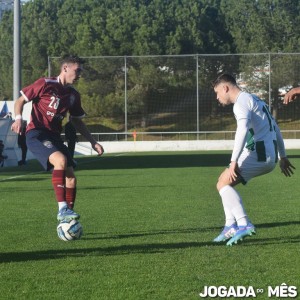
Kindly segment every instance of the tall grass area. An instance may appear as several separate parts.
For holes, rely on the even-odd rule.
[[[257,294],[257,299],[268,299],[267,288],[284,284],[296,286],[300,290],[300,216],[299,212],[300,198],[300,151],[289,152],[291,160],[297,169],[293,178],[285,178],[278,167],[270,174],[254,179],[245,186],[238,187],[251,220],[257,226],[257,235],[247,238],[240,244],[231,247],[211,242],[221,231],[224,220],[222,205],[215,186],[219,174],[229,162],[230,152],[189,152],[113,154],[100,157],[79,157],[77,170],[78,188],[75,210],[80,213],[84,234],[81,240],[70,242],[60,241],[56,234],[56,222],[57,206],[51,184],[51,174],[43,172],[37,162],[31,160],[27,166],[0,169],[1,203],[0,270],[0,299],[52,299],[95,299],[128,300],[201,299],[199,295],[204,286],[252,286],[256,289],[264,289],[263,293]]]

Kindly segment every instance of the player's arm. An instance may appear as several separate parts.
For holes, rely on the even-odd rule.
[[[20,96],[15,102],[14,106],[15,120],[11,127],[11,130],[18,134],[22,133],[21,132],[22,126],[22,118],[23,108],[26,102],[25,98],[22,96]]]
[[[294,101],[296,97],[300,95],[300,87],[296,87],[292,89],[287,93],[286,94],[283,101],[284,104],[289,104],[287,103]]]
[[[104,153],[104,149],[103,148],[93,137],[87,128],[85,124],[82,120],[81,118],[77,118],[73,117],[72,116],[71,121],[77,131],[87,139],[91,144],[93,148],[98,154],[99,156],[103,154]]]
[[[234,147],[232,153],[231,159],[231,163],[229,169],[231,180],[235,181],[237,177],[237,175],[236,171],[238,171],[238,167],[237,162],[240,155],[245,145],[249,128],[249,120],[245,118],[244,118],[237,120],[237,127],[235,136]]]
[[[286,155],[285,147],[282,135],[280,130],[276,122],[274,122],[274,127],[276,134],[278,150],[280,160],[279,163],[281,171],[286,177],[290,177],[293,173],[294,175],[293,169],[295,169],[295,168],[290,162]]]

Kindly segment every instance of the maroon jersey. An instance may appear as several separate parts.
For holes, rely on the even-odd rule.
[[[41,78],[32,84],[22,89],[21,93],[27,102],[32,101],[32,108],[30,121],[27,127],[27,131],[28,131],[34,128],[41,129],[47,129],[52,132],[57,133],[61,133],[62,129],[62,122],[68,111],[72,117],[83,117],[85,113],[81,105],[80,94],[71,86],[63,86],[59,81],[59,77],[53,77],[51,78]]]

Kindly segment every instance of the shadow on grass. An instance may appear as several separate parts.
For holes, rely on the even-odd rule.
[[[169,154],[169,153],[153,155],[151,154],[142,154],[136,153],[136,155],[131,155],[111,156],[103,157],[89,161],[82,158],[78,160],[78,169],[133,169],[156,168],[180,168],[189,167],[222,166],[226,167],[230,160],[230,154],[214,153],[199,153]]]
[[[131,155],[121,154],[119,156],[113,155],[109,155],[100,157],[94,156],[85,156],[75,157],[78,164],[75,170],[118,169],[133,169],[156,168],[173,168],[196,167],[226,167],[230,161],[230,153],[224,153],[216,151],[211,151],[210,153],[184,152],[178,152],[172,153],[168,152],[164,152],[156,154],[146,153],[140,153],[138,152]],[[0,169],[4,173],[11,176],[18,176],[28,174],[30,172],[43,173],[42,168],[36,160],[33,160],[23,168],[17,167],[9,167]],[[289,158],[294,159],[300,158],[300,155],[289,155]]]
[[[8,178],[1,180],[0,181],[1,182],[15,182],[13,183],[20,182],[33,182],[44,181],[48,181],[51,179],[47,178],[40,178],[34,177],[30,178],[23,176],[25,177],[19,178]]]
[[[255,227],[258,228],[267,228],[278,227],[285,226],[296,225],[300,225],[300,221],[288,221],[284,222],[280,222],[268,223],[255,224]]]
[[[128,169],[167,168],[175,168],[219,166],[227,166],[230,160],[230,154],[214,153],[185,153],[171,154],[167,153],[154,155],[149,153],[136,153],[133,155],[107,156],[99,157],[95,156],[89,157],[76,157],[77,165],[75,169],[75,173],[80,170],[106,170],[104,169],[112,170],[117,169],[121,170]],[[25,168],[13,167],[1,168],[0,170],[4,176],[10,176],[7,178],[0,179],[0,181],[30,181],[29,175],[36,175],[32,181],[35,181],[37,176],[42,173],[50,173],[42,170],[42,168],[36,160],[32,160]]]
[[[177,229],[150,231],[146,232],[146,231],[137,232],[124,234],[115,234],[111,235],[106,233],[93,233],[89,232],[85,234],[83,239],[88,240],[98,240],[117,239],[136,238],[140,237],[153,236],[173,234],[182,234],[199,233],[212,231],[216,231],[217,233],[223,229],[223,227],[209,227],[203,228],[199,227],[197,228],[189,228]],[[255,228],[271,228],[276,227],[296,225],[300,225],[300,221],[290,221],[286,222],[266,223],[259,224],[255,224]]]
[[[78,164],[75,170],[111,169],[124,169],[157,168],[175,168],[192,167],[215,166],[227,166],[230,160],[230,154],[218,153],[197,153],[193,152],[187,153],[185,152],[176,154],[167,152],[163,152],[159,154],[143,153],[135,153],[132,155],[123,154],[118,156],[114,155],[115,156],[109,155],[100,157],[94,156],[85,156],[75,157]],[[30,163],[22,168],[18,167],[12,167],[2,168],[0,171],[8,175],[13,176],[24,174],[28,174],[28,172],[43,172],[42,168],[36,160],[31,160]]]
[[[36,261],[54,259],[60,259],[74,257],[97,256],[129,255],[132,254],[143,254],[164,253],[170,250],[182,249],[206,247],[212,245],[216,245],[212,242],[182,242],[178,243],[150,243],[146,244],[124,245],[112,247],[99,247],[79,249],[68,249],[40,251],[24,252],[0,253],[0,264],[3,263],[19,262],[28,261]]]
[[[296,159],[300,158],[300,155],[288,155],[288,158],[291,159],[295,158]]]
[[[251,246],[270,245],[274,245],[287,244],[292,244],[296,243],[299,244],[300,242],[300,235],[298,235],[298,236],[286,238],[280,238],[282,237],[274,238],[266,238],[260,239],[252,237],[248,237],[240,243],[239,242],[238,246]],[[236,245],[232,246],[235,247]]]
[[[83,239],[88,240],[98,240],[117,239],[121,239],[134,238],[150,236],[166,235],[171,234],[183,234],[198,233],[211,231],[215,230],[216,231],[222,228],[217,227],[203,228],[202,228],[198,227],[200,228],[196,228],[176,229],[151,231],[149,232],[143,231],[139,232],[123,234],[115,234],[111,235],[106,233],[85,233]]]
[[[41,166],[40,165],[37,160],[33,159],[26,162],[28,163],[25,165],[20,166],[4,167],[0,169],[0,173],[10,174],[11,176],[16,175],[24,174],[28,174],[28,172],[38,172],[42,170]]]
[[[172,250],[197,248],[201,248],[210,246],[230,249],[235,248],[242,246],[272,245],[275,244],[300,243],[300,236],[287,239],[272,238],[259,240],[252,237],[245,240],[240,244],[231,247],[225,246],[225,243],[213,243],[212,241],[202,242],[190,242],[168,243],[155,243],[123,245],[111,247],[98,247],[79,249],[71,249],[39,251],[26,252],[4,253],[0,253],[0,264],[3,263],[19,262],[48,260],[61,259],[75,257],[98,256],[113,256],[139,254],[158,254],[165,253]]]
[[[172,250],[196,248],[200,248],[209,246],[220,247],[224,247],[226,243],[215,243],[211,241],[202,242],[188,242],[166,243],[156,243],[134,244],[106,247],[97,247],[76,249],[72,248],[67,249],[23,252],[0,253],[0,264],[4,263],[30,261],[61,259],[73,257],[98,256],[130,255],[133,254],[146,254],[165,253]],[[97,233],[87,233],[85,238],[82,238],[86,241],[90,240],[113,239],[121,239],[155,235],[153,236],[170,234],[204,232],[221,229],[214,227],[208,228],[194,228],[166,230],[147,232],[142,232],[102,236],[105,234]],[[282,238],[277,237],[260,239],[253,237],[246,238],[239,246],[248,246],[284,244],[288,243],[291,244],[300,242],[300,235],[292,237]],[[257,228],[266,228],[282,226],[299,225],[300,221],[289,221],[291,222],[271,223],[257,224]],[[100,237],[94,236],[96,235],[101,235]],[[73,244],[77,242],[69,242]],[[233,248],[237,247],[235,244]],[[229,249],[233,247],[226,247]]]

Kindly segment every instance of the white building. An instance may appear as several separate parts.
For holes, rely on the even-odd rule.
[[[11,0],[0,0],[0,20],[1,20],[3,13],[8,10],[12,10],[13,8],[13,1]]]
[[[9,10],[13,10],[14,2],[14,0],[0,0],[0,21],[2,18],[2,16],[4,12]],[[21,0],[20,3],[23,4],[29,0]]]

